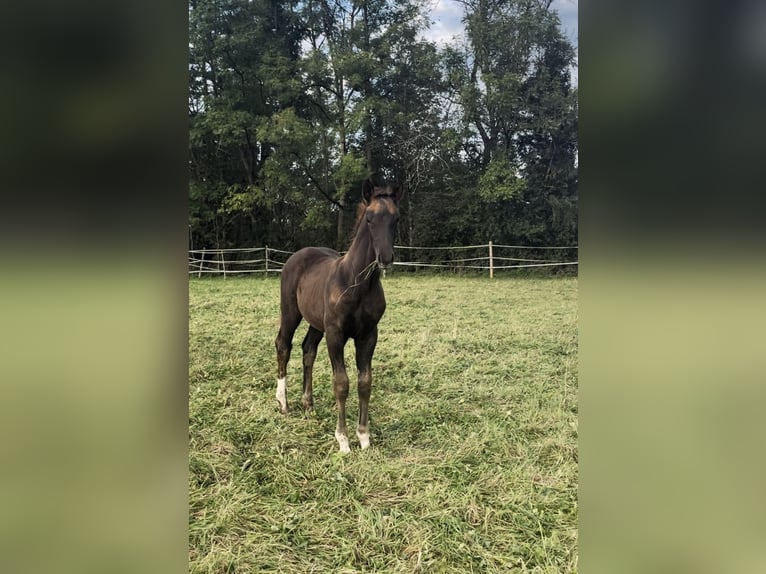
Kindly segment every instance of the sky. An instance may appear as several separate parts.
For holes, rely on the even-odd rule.
[[[451,41],[453,36],[462,34],[463,26],[461,22],[462,14],[462,5],[453,0],[432,0],[431,19],[433,23],[430,29],[423,35],[428,39],[443,44]],[[577,51],[578,45],[578,0],[553,0],[551,7],[558,11],[564,33],[570,40]],[[573,68],[572,73],[573,85],[577,85],[578,75],[577,68]]]

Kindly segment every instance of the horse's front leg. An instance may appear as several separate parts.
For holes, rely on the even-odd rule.
[[[355,339],[356,353],[356,361],[358,372],[358,390],[359,408],[357,434],[362,449],[366,449],[369,445],[369,428],[368,409],[372,383],[371,363],[377,340],[377,326],[370,333],[363,337]]]
[[[344,347],[347,339],[343,336],[342,332],[335,330],[328,330],[326,334],[327,345],[333,372],[333,384],[334,394],[336,401],[338,418],[335,435],[340,451],[346,453],[350,452],[346,423],[346,402],[349,391],[349,379],[345,369],[344,356]]]

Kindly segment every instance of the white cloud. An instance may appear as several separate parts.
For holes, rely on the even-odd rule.
[[[433,0],[430,17],[432,24],[429,30],[425,31],[423,37],[440,45],[447,45],[452,43],[454,37],[462,35],[464,31],[464,27],[461,20],[463,15],[463,9],[461,5],[453,0]]]

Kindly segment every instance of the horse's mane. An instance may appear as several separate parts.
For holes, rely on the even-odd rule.
[[[358,203],[356,213],[354,226],[353,224],[352,229],[350,240],[351,239],[352,242],[356,235],[363,216],[364,216],[367,206],[367,204],[363,201]]]

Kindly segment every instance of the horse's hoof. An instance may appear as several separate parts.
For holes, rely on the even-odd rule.
[[[335,436],[339,446],[339,451],[343,453],[350,453],[350,449],[348,440],[347,435],[341,434],[336,431]]]
[[[288,410],[287,402],[286,397],[286,376],[277,380],[277,388],[276,392],[275,397],[280,406],[280,409],[283,414],[287,414]]]

